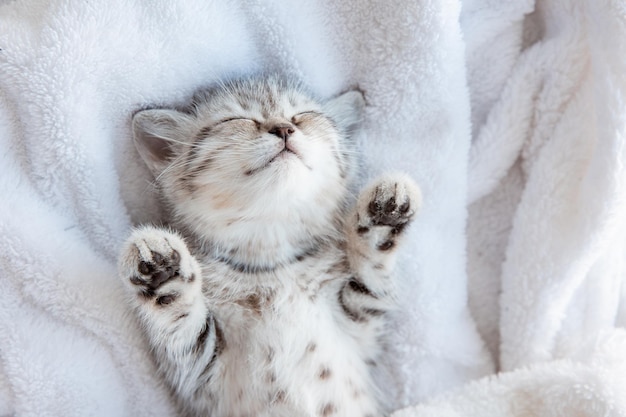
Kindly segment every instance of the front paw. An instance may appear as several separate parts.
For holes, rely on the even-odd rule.
[[[416,183],[408,176],[402,174],[386,175],[372,183],[361,193],[357,205],[357,233],[361,235],[368,234],[374,229],[384,229],[388,231],[383,234],[378,233],[379,237],[378,249],[383,250],[391,249],[395,243],[395,236],[401,234],[417,212],[421,204],[421,192]]]
[[[174,233],[166,230],[153,227],[146,227],[135,230],[124,246],[120,260],[120,272],[129,289],[134,292],[144,301],[154,302],[158,305],[166,305],[170,304],[186,292],[190,283],[194,283],[200,277],[200,269],[181,237]]]

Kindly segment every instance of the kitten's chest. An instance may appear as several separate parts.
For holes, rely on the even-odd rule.
[[[243,273],[219,266],[207,274],[205,293],[211,309],[224,328],[232,329],[229,336],[238,345],[247,346],[264,339],[272,339],[279,343],[292,343],[306,338],[307,333],[316,332],[315,328],[339,325],[336,317],[338,294],[347,277],[345,273],[332,266],[334,262],[321,261],[301,264],[275,271],[258,274]],[[315,322],[317,327],[310,327]]]
[[[369,374],[361,347],[351,334],[349,320],[342,313],[336,297],[347,277],[327,262],[288,270],[284,276],[278,275],[267,277],[264,283],[253,288],[238,288],[242,292],[235,296],[235,290],[229,290],[233,295],[230,302],[223,300],[215,316],[223,323],[226,348],[222,354],[222,375],[225,386],[236,387],[241,396],[241,404],[249,404],[249,410],[256,409],[255,403],[261,400],[273,410],[271,415],[280,415],[279,410],[287,410],[287,415],[331,415],[361,415],[364,410],[375,410],[368,386]]]

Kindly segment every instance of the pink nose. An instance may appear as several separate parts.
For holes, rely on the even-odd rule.
[[[277,125],[273,127],[267,132],[269,133],[279,137],[286,141],[294,132],[295,131],[293,127],[289,125]]]

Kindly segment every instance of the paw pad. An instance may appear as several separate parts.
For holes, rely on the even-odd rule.
[[[365,189],[361,195],[357,207],[357,216],[356,233],[364,238],[375,248],[380,251],[389,251],[396,247],[397,239],[410,222],[420,206],[421,196],[418,186],[408,177],[403,175],[392,175],[383,177]]]
[[[135,231],[128,241],[122,255],[120,266],[122,275],[126,278],[128,284],[137,294],[143,298],[155,299],[156,304],[165,306],[175,301],[184,289],[180,285],[195,281],[195,275],[200,273],[197,263],[188,250],[184,241],[177,234],[162,229],[147,227]]]
[[[381,181],[374,189],[370,197],[370,201],[367,207],[367,213],[373,226],[390,226],[394,228],[396,234],[400,232],[406,223],[411,219],[415,212],[412,206],[416,202],[412,201],[412,190],[415,186],[404,182],[396,181]]]
[[[132,276],[130,281],[134,284],[146,287],[148,295],[153,295],[154,291],[170,280],[180,275],[180,256],[176,250],[172,250],[169,254],[164,255],[154,251],[150,251],[151,255],[151,259],[144,259],[140,261],[137,266],[138,275]]]

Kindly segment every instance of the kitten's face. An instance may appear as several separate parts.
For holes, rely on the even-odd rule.
[[[137,113],[133,121],[137,146],[142,156],[154,173],[165,196],[175,208],[178,215],[195,222],[201,218],[218,227],[220,222],[235,222],[242,219],[267,218],[271,216],[283,216],[287,219],[296,211],[304,214],[316,205],[320,211],[330,210],[342,200],[348,174],[351,170],[350,147],[343,136],[359,121],[363,102],[359,93],[353,92],[347,93],[330,102],[321,104],[313,100],[297,88],[272,79],[262,79],[236,83],[197,95],[189,114],[171,110],[148,110]]]
[[[230,94],[219,94],[201,98],[196,110],[198,121],[203,125],[195,136],[195,148],[189,150],[186,176],[182,178],[196,188],[225,188],[220,185],[226,183],[233,198],[240,196],[249,204],[251,196],[272,194],[304,197],[312,191],[340,181],[340,177],[348,168],[343,152],[339,133],[320,105],[295,90],[267,83],[253,86],[239,86]]]

